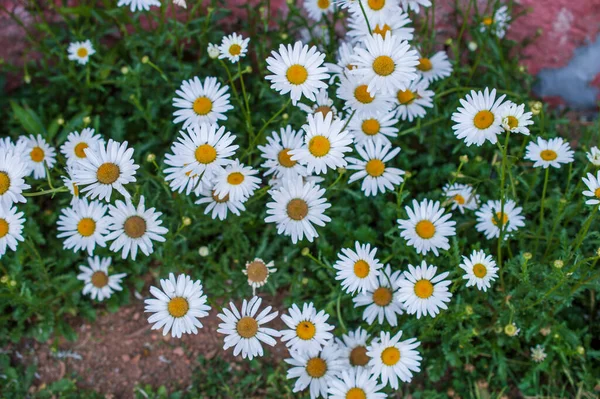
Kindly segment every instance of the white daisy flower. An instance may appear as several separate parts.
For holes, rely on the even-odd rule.
[[[250,38],[244,38],[236,33],[223,37],[221,44],[219,47],[219,59],[228,59],[232,63],[236,63],[242,58],[246,56],[248,45]]]
[[[220,53],[219,46],[215,44],[211,43],[209,43],[207,49],[207,53],[211,59],[216,59],[219,57]]]
[[[354,112],[356,116],[372,116],[387,112],[391,110],[393,106],[393,98],[389,94],[383,93],[374,93],[368,91],[368,81],[356,76],[340,77],[340,83],[336,93],[339,99],[345,102],[344,109],[349,112]]]
[[[342,358],[344,361],[344,369],[366,369],[370,359],[367,355],[367,343],[370,339],[368,332],[360,327],[358,327],[355,331],[350,331],[346,334],[342,335],[342,339],[336,338],[336,343],[342,352]]]
[[[415,200],[412,201],[412,209],[407,205],[405,209],[408,215],[408,220],[397,219],[401,232],[401,236],[407,240],[407,244],[414,247],[419,254],[427,254],[430,250],[437,256],[439,256],[438,249],[448,250],[450,246],[448,237],[455,236],[455,221],[449,220],[452,216],[450,213],[444,214],[444,208],[442,208],[439,201],[434,201],[425,199],[419,203]]]
[[[356,291],[363,292],[376,289],[379,271],[383,266],[376,257],[377,248],[371,249],[370,243],[361,245],[358,241],[355,244],[355,251],[350,248],[343,248],[338,255],[339,258],[333,266],[337,270],[336,275],[336,280],[341,280],[341,284],[344,291],[353,295]]]
[[[544,346],[538,344],[534,347],[530,347],[531,354],[531,358],[534,362],[539,363],[543,362],[546,359],[547,355]]]
[[[200,198],[194,202],[197,204],[207,204],[203,214],[207,215],[210,213],[213,220],[217,218],[222,221],[226,219],[229,211],[238,217],[242,211],[246,210],[244,203],[246,199],[234,201],[227,195],[222,199],[218,197],[214,189],[211,185],[203,189],[200,193]]]
[[[453,68],[445,51],[439,51],[430,58],[424,57],[420,54],[419,63],[417,66],[418,73],[421,77],[421,79],[429,83],[451,76]]]
[[[29,165],[29,168],[35,179],[42,179],[46,177],[46,167],[51,170],[56,161],[56,150],[48,144],[42,136],[38,134],[37,136],[24,137],[23,140],[25,144],[25,148],[24,150],[27,155],[25,157]]]
[[[393,338],[389,332],[381,332],[380,339],[374,339],[368,349],[367,355],[371,358],[369,364],[372,374],[381,379],[382,383],[390,386],[394,389],[399,389],[398,379],[404,382],[410,382],[413,377],[413,372],[420,372],[420,365],[422,358],[416,349],[421,343],[414,338],[400,341],[403,332],[399,331]]]
[[[382,113],[371,115],[354,115],[348,125],[348,131],[353,135],[356,146],[364,145],[368,142],[372,142],[379,141],[383,144],[391,144],[390,139],[387,137],[393,138],[397,137],[399,129],[395,126],[398,124],[398,119],[395,119],[395,114],[392,112],[382,112]]]
[[[81,42],[76,42],[70,43],[67,49],[68,55],[68,60],[75,61],[81,65],[87,64],[90,56],[96,53],[90,40],[86,40]]]
[[[512,322],[513,323],[507,324],[504,328],[504,333],[509,336],[512,337],[518,336],[518,335],[520,332],[520,328],[517,327],[516,323]]]
[[[551,166],[555,168],[560,168],[562,164],[568,164],[574,161],[574,152],[566,141],[559,137],[548,140],[538,137],[536,143],[532,141],[528,145],[526,149],[525,159],[527,159],[534,162],[533,167],[542,167],[545,169]]]
[[[345,122],[339,119],[334,119],[332,113],[327,114],[325,117],[320,113],[307,116],[307,124],[302,126],[302,129],[305,133],[305,146],[290,151],[291,159],[305,165],[308,173],[324,174],[328,169],[336,169],[347,165],[344,154],[351,151],[350,145],[353,141],[351,135],[344,128]]]
[[[202,285],[200,280],[194,281],[188,276],[181,274],[175,279],[174,273],[170,273],[168,279],[160,279],[162,290],[154,286],[150,287],[150,292],[155,298],[145,299],[145,312],[150,312],[154,314],[148,318],[148,322],[152,324],[152,330],[163,328],[163,335],[167,335],[171,331],[171,337],[181,338],[183,334],[197,333],[199,328],[204,327],[199,319],[207,316],[211,308],[207,304],[207,296],[203,294]]]
[[[591,198],[585,201],[587,205],[596,205],[600,204],[600,170],[595,177],[592,173],[587,173],[587,176],[582,179],[587,188],[588,189],[583,191],[583,195]]]
[[[145,10],[143,11],[148,11],[151,6],[156,6],[160,7],[160,1],[156,0],[120,0],[117,4],[118,7],[126,6],[130,7],[131,12],[140,11]]]
[[[144,196],[141,196],[137,207],[133,205],[128,198],[126,203],[117,199],[115,205],[109,205],[108,221],[110,232],[106,237],[106,241],[113,241],[110,246],[110,250],[114,252],[119,252],[122,248],[122,258],[125,259],[130,253],[132,260],[136,260],[138,249],[147,256],[154,252],[153,241],[164,242],[165,238],[162,236],[167,233],[168,229],[161,226],[162,222],[159,218],[163,214],[160,212],[156,212],[154,208],[146,209]]]
[[[105,141],[100,135],[96,135],[94,128],[84,128],[80,133],[76,131],[69,134],[65,143],[60,148],[61,153],[66,157],[68,165],[74,165],[79,159],[83,159],[87,157],[84,149],[89,148],[93,151],[98,151],[98,148],[105,145]]]
[[[71,196],[70,206],[72,207],[80,200],[79,196],[80,192],[79,193],[79,188],[73,178],[74,168],[71,166],[67,165],[66,170],[68,175],[60,177],[63,181],[64,186],[68,189]]]
[[[306,10],[309,17],[311,20],[318,22],[325,16],[332,13],[334,9],[334,5],[332,0],[304,0],[303,5],[304,9]]]
[[[225,113],[233,108],[229,100],[230,94],[226,92],[230,89],[227,85],[221,86],[216,77],[209,77],[205,78],[203,83],[197,76],[192,79],[183,82],[176,94],[180,97],[173,98],[173,106],[179,109],[172,114],[175,116],[173,123],[183,122],[183,129],[193,126],[194,128],[198,125],[207,124],[214,124],[221,120],[227,120]]]
[[[91,257],[96,246],[106,247],[106,236],[109,232],[108,227],[108,219],[105,217],[107,206],[97,201],[88,202],[86,198],[75,202],[70,208],[62,209],[61,214],[57,222],[59,233],[57,237],[65,239],[63,245],[64,249],[73,249],[73,253],[82,250],[86,250]]]
[[[506,5],[503,5],[496,10],[492,16],[487,16],[483,18],[480,28],[480,32],[490,31],[491,33],[495,35],[499,38],[503,38],[505,35],[509,25],[511,19],[508,13],[508,9]]]
[[[394,98],[396,101],[397,106],[395,110],[396,114],[396,117],[404,121],[408,120],[410,122],[417,118],[423,118],[427,113],[426,108],[433,108],[433,98],[435,94],[432,90],[429,90],[429,84],[426,80],[416,79],[410,83],[410,84],[406,90],[398,90]]]
[[[419,13],[420,9],[420,7],[430,7],[432,4],[430,0],[400,0],[402,8],[407,12],[410,10],[414,11],[415,13]]]
[[[458,209],[462,215],[465,210],[474,210],[478,208],[479,204],[479,195],[475,194],[473,187],[465,184],[453,183],[455,184],[446,184],[443,189],[443,194],[451,205],[452,210]]]
[[[445,279],[450,272],[439,273],[436,277],[437,267],[432,265],[428,266],[426,262],[422,261],[421,265],[415,268],[413,265],[408,265],[409,270],[404,272],[404,278],[399,283],[399,300],[404,306],[408,314],[416,314],[418,320],[422,316],[428,316],[435,317],[441,309],[447,309],[447,304],[452,296],[447,287],[453,282]]]
[[[192,126],[185,132],[180,130],[180,135],[171,147],[171,154],[166,154],[165,159],[165,164],[176,169],[167,169],[172,173],[177,173],[177,169],[186,174],[189,172],[192,178],[198,177],[200,182],[194,184],[200,184],[210,186],[215,174],[223,169],[233,161],[229,159],[240,146],[233,144],[235,136],[230,133],[225,131],[225,127],[219,127],[215,124],[209,125],[203,124],[199,126]]]
[[[362,369],[352,369],[344,369],[339,377],[331,380],[328,387],[329,399],[385,399],[389,396],[383,392],[378,392],[385,386],[378,384],[376,376],[372,375],[368,370]]]
[[[494,88],[490,93],[488,88],[485,88],[484,92],[472,90],[470,94],[467,94],[465,99],[460,99],[461,106],[452,116],[452,121],[457,122],[452,127],[457,138],[464,139],[466,145],[469,146],[473,144],[480,146],[487,140],[494,145],[497,141],[497,135],[503,132],[501,113],[505,94],[496,99],[496,91]]]
[[[0,149],[0,205],[9,208],[12,203],[26,202],[25,198],[22,194],[23,190],[29,189],[30,185],[26,184],[24,178],[29,174],[28,165],[24,157],[12,151]]]
[[[356,150],[362,159],[353,158],[353,157],[348,158],[349,165],[346,169],[359,171],[350,176],[348,183],[362,179],[361,189],[366,196],[375,196],[379,193],[383,193],[394,190],[394,186],[398,185],[405,180],[401,177],[406,172],[397,168],[389,167],[386,163],[390,162],[400,151],[399,147],[392,149],[391,144],[378,141],[367,141],[361,146],[356,146]]]
[[[412,23],[407,14],[400,11],[396,13],[391,13],[385,16],[382,21],[379,19],[370,19],[368,25],[362,13],[359,9],[360,14],[352,14],[348,20],[348,30],[347,35],[350,39],[352,43],[357,44],[364,43],[369,36],[378,34],[384,38],[388,31],[393,35],[397,36],[399,40],[404,40],[409,41],[413,39],[414,28],[407,26]]]
[[[510,236],[508,233],[514,232],[525,225],[521,207],[517,207],[515,202],[509,199],[505,203],[503,213],[501,206],[501,201],[490,200],[481,207],[476,213],[477,221],[476,230],[485,234],[487,239],[491,239],[498,238],[500,234],[500,229],[499,224],[503,226],[503,233],[506,239]]]
[[[304,303],[302,310],[294,303],[288,310],[289,315],[285,314],[281,314],[281,319],[289,329],[281,330],[281,339],[286,345],[291,353],[295,352],[310,355],[316,355],[324,347],[328,347],[327,342],[333,338],[333,334],[331,332],[335,327],[327,323],[329,316],[322,310],[318,312],[314,307],[313,303]]]
[[[18,211],[16,207],[0,203],[0,259],[6,252],[7,247],[15,252],[19,241],[24,241],[24,237],[22,236],[23,226],[25,221],[23,212],[16,212]]]
[[[399,89],[405,90],[413,79],[417,79],[416,68],[418,64],[418,55],[416,51],[411,49],[407,41],[401,41],[399,37],[387,32],[384,39],[381,35],[374,35],[367,38],[365,42],[366,49],[356,48],[353,58],[356,68],[350,71],[368,82],[368,92],[374,94],[381,92],[392,95]]]
[[[272,261],[265,263],[261,258],[256,258],[250,262],[246,262],[245,267],[242,271],[247,277],[248,283],[253,289],[253,296],[256,289],[265,285],[268,279],[269,275],[277,271],[277,270],[274,266],[274,262]]]
[[[271,313],[272,307],[268,306],[257,315],[262,299],[255,296],[248,301],[244,298],[240,313],[232,301],[230,304],[231,311],[227,308],[223,308],[223,313],[220,313],[216,316],[223,321],[218,327],[217,332],[226,335],[224,342],[224,350],[234,347],[233,355],[237,356],[241,353],[242,357],[251,360],[255,357],[260,356],[264,354],[261,342],[274,347],[276,343],[275,337],[279,337],[280,333],[273,329],[263,326],[277,317],[278,313],[277,311]]]
[[[228,197],[233,201],[244,201],[253,195],[254,191],[259,187],[260,179],[254,176],[259,172],[250,167],[242,164],[237,159],[216,173],[213,180],[214,184],[213,191],[219,199],[224,199]]]
[[[331,75],[329,83],[333,83],[336,78],[348,77],[348,72],[356,67],[353,63],[352,58],[354,51],[354,47],[351,43],[347,42],[343,42],[338,46],[336,58],[336,63],[325,63],[325,65],[328,69]]]
[[[279,52],[272,51],[271,56],[267,58],[267,69],[274,75],[267,75],[266,80],[271,81],[271,88],[283,95],[290,93],[292,103],[295,105],[302,95],[315,102],[315,95],[318,90],[322,88],[327,88],[327,84],[323,81],[329,79],[328,69],[323,65],[325,54],[319,52],[315,46],[309,47],[298,40],[293,47],[288,44],[286,48],[282,43],[279,48]]]
[[[532,112],[525,113],[525,104],[518,105],[512,102],[508,101],[507,102],[501,111],[501,115],[502,125],[505,130],[514,133],[518,133],[526,135],[530,135],[529,125],[533,125],[535,123],[531,120]]]
[[[403,310],[398,298],[398,293],[399,283],[402,278],[401,271],[392,272],[390,266],[386,265],[384,269],[379,272],[377,279],[377,284],[375,288],[365,291],[352,299],[356,307],[367,306],[363,312],[362,318],[370,325],[377,319],[379,324],[383,324],[385,319],[393,327],[398,325],[397,316],[403,314]]]
[[[78,160],[73,171],[73,178],[75,182],[80,189],[80,192],[93,199],[97,198],[101,200],[110,201],[113,189],[117,190],[120,193],[126,198],[130,197],[129,193],[125,190],[124,185],[136,181],[135,174],[140,165],[135,164],[132,158],[134,152],[134,148],[128,148],[127,141],[120,143],[109,139],[106,147],[100,146],[95,150],[88,148],[85,149],[86,157]]]
[[[498,277],[496,264],[491,255],[487,255],[483,250],[475,251],[468,257],[463,256],[463,262],[459,265],[466,273],[462,278],[468,280],[466,287],[475,286],[480,290],[486,291],[491,285],[490,283]]]
[[[308,173],[305,165],[291,159],[291,151],[302,148],[304,142],[303,137],[303,131],[296,132],[290,124],[285,127],[280,129],[280,133],[273,131],[271,135],[267,137],[267,144],[263,146],[256,146],[261,152],[261,156],[265,161],[261,166],[267,169],[264,176],[273,175],[274,177],[288,179],[295,176],[306,176]]]
[[[390,17],[390,15],[394,15],[403,14],[399,4],[400,0],[363,0],[362,4],[365,13],[373,28],[377,24],[384,24]],[[355,0],[350,8],[350,11],[357,16],[362,16],[363,12],[357,0]]]
[[[325,190],[311,182],[303,182],[301,175],[296,177],[283,180],[282,188],[274,189],[270,192],[273,201],[267,203],[267,216],[264,221],[267,223],[276,223],[278,234],[282,234],[286,236],[290,236],[294,244],[305,237],[308,241],[312,242],[318,235],[314,225],[323,226],[332,220],[323,213],[331,206],[324,197]]]
[[[590,149],[590,152],[586,153],[586,155],[589,161],[595,166],[600,166],[600,149],[595,146]]]
[[[169,183],[170,188],[173,192],[184,193],[189,196],[192,191],[195,195],[199,196],[204,188],[204,187],[201,181],[200,175],[194,173],[190,170],[186,171],[186,165],[179,166],[175,166],[164,169],[165,181]]]
[[[87,258],[88,266],[82,265],[78,266],[81,272],[76,278],[84,282],[84,287],[82,291],[83,295],[90,295],[93,300],[102,301],[111,297],[113,291],[122,291],[121,280],[128,275],[123,273],[109,275],[108,269],[111,264],[111,258],[102,258],[96,256]]]
[[[298,103],[297,106],[299,108],[303,111],[308,114],[312,114],[321,113],[324,117],[331,113],[333,114],[333,118],[337,116],[337,111],[335,107],[332,99],[330,99],[328,93],[326,89],[320,89],[316,94],[316,99],[315,103],[311,106],[302,103]]]
[[[329,345],[324,347],[322,351],[312,354],[290,351],[291,358],[284,361],[291,366],[287,373],[287,379],[293,379],[297,378],[293,390],[294,393],[299,392],[309,387],[310,397],[313,399],[320,397],[327,398],[327,392],[330,382],[340,374],[343,368],[343,363],[340,357],[341,353],[339,349],[336,345]]]

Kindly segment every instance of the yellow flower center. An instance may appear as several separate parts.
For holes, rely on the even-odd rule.
[[[426,299],[432,296],[434,289],[433,285],[430,281],[425,279],[421,279],[415,283],[414,290],[415,293],[417,297],[424,299]]]
[[[201,96],[196,99],[193,104],[193,109],[196,114],[203,116],[203,115],[207,115],[211,111],[213,107],[213,103],[212,102],[209,98],[205,96]]]
[[[82,47],[80,47],[77,51],[77,56],[81,58],[83,58],[87,56],[88,54],[88,50],[86,48]]]
[[[356,387],[352,387],[346,394],[345,399],[366,399],[367,397],[365,392],[363,389]]]
[[[460,194],[456,194],[453,198],[454,201],[460,205],[464,205],[466,201],[464,197]]]
[[[146,232],[147,227],[146,222],[142,217],[135,215],[127,218],[124,224],[124,231],[127,236],[131,238],[139,238],[143,236]]]
[[[82,218],[79,222],[77,226],[77,229],[80,235],[84,237],[88,237],[94,234],[96,226],[96,225],[95,221],[91,218]]]
[[[246,267],[247,276],[249,280],[255,283],[264,283],[268,276],[269,272],[264,262],[260,261],[253,261]]]
[[[292,219],[297,221],[302,220],[307,216],[308,212],[308,204],[304,200],[297,198],[290,200],[287,206],[287,210],[288,216]]]
[[[326,117],[331,111],[332,113],[332,108],[329,106],[320,106],[315,109],[314,114],[316,114],[320,112],[323,116],[324,117]]]
[[[247,316],[242,318],[237,322],[236,329],[237,332],[241,337],[246,339],[254,337],[257,333],[259,327],[257,321],[251,317]]]
[[[404,105],[408,105],[412,103],[415,100],[416,96],[411,90],[407,89],[408,90],[399,90],[397,93],[397,98],[400,104]]]
[[[519,126],[519,122],[517,118],[511,115],[507,117],[507,124],[511,130],[516,128]]]
[[[329,139],[324,136],[319,135],[311,138],[308,147],[309,151],[313,156],[318,157],[322,157],[328,154],[330,150],[331,145]]]
[[[384,349],[381,355],[381,359],[383,363],[387,366],[392,366],[396,364],[400,360],[401,356],[400,351],[395,347],[389,347],[385,349]]]
[[[316,357],[308,360],[306,367],[307,374],[313,378],[320,378],[324,376],[327,370],[327,365],[325,361],[320,358]]]
[[[487,26],[488,26],[492,25],[494,21],[493,18],[488,16],[483,19],[483,24]]]
[[[419,63],[416,68],[423,72],[426,72],[431,70],[432,68],[432,64],[429,58],[428,58],[422,57],[424,58],[419,58]]]
[[[473,273],[476,277],[481,278],[485,277],[487,274],[487,269],[483,264],[479,263],[473,265]]]
[[[595,196],[600,199],[600,188],[597,188],[594,192]]]
[[[213,190],[212,193],[212,197],[215,202],[220,203],[225,203],[229,201],[229,196],[227,193],[224,198],[219,198],[216,194],[215,190]]]
[[[174,297],[169,301],[168,306],[168,310],[169,314],[173,317],[178,318],[182,317],[186,315],[189,309],[189,303],[185,298],[181,297]]]
[[[389,288],[385,287],[380,287],[374,291],[373,294],[373,302],[377,305],[381,307],[384,307],[390,304],[392,300],[393,296],[392,292]]]
[[[423,239],[430,239],[435,235],[436,229],[434,225],[431,221],[427,220],[420,220],[416,225],[415,229],[418,236]]]
[[[477,113],[474,118],[474,124],[477,128],[481,130],[489,128],[493,123],[495,118],[493,113],[488,110],[482,110]]]
[[[503,225],[507,223],[508,221],[508,215],[504,214],[501,212],[496,212],[496,213],[492,218],[492,223],[497,226],[499,221],[502,225]]]
[[[381,35],[383,37],[385,37],[386,33],[390,31],[391,31],[391,27],[389,25],[385,24],[384,25],[380,27],[380,26],[378,23],[373,30],[373,33]]]
[[[350,353],[349,359],[352,366],[366,366],[371,358],[367,354],[367,350],[365,346],[358,346],[353,349]]]
[[[557,158],[557,154],[556,152],[552,150],[547,149],[542,151],[541,150],[540,157],[545,161],[551,161],[556,159]]]
[[[363,121],[361,126],[363,133],[369,136],[372,136],[377,134],[380,130],[380,124],[378,120],[373,118],[371,119],[367,119]]]
[[[370,268],[369,264],[365,261],[361,259],[357,261],[354,265],[354,271],[355,275],[359,278],[364,278],[368,276],[370,269]]]
[[[119,178],[120,174],[120,167],[113,163],[104,163],[98,168],[97,173],[97,179],[100,183],[105,184],[111,184],[115,182]]]
[[[286,77],[291,84],[297,85],[301,85],[306,81],[308,77],[308,73],[307,69],[303,66],[298,64],[294,64],[289,67],[286,72]]]
[[[4,194],[5,193],[9,190],[11,182],[7,172],[0,171],[0,195]]]
[[[43,149],[38,146],[36,146],[31,150],[30,154],[31,160],[37,163],[41,163],[44,159],[45,153]]]
[[[80,143],[76,145],[74,149],[75,155],[79,158],[86,158],[86,154],[85,154],[84,150],[89,147],[87,143],[83,142],[80,142]]]
[[[377,57],[373,62],[372,67],[374,71],[377,75],[383,76],[387,76],[393,73],[396,67],[394,62],[392,58],[386,55],[382,55]]]
[[[239,185],[243,182],[245,178],[243,174],[239,172],[234,172],[229,174],[227,178],[227,182],[232,185]]]
[[[91,282],[93,286],[97,288],[101,288],[105,287],[108,283],[109,279],[107,274],[105,272],[101,271],[97,271],[92,274],[91,278]]]
[[[285,149],[281,150],[278,155],[278,162],[284,167],[289,168],[294,167],[297,163],[298,162],[291,159],[290,149]]]
[[[368,104],[374,101],[374,97],[369,93],[367,89],[369,87],[366,85],[360,85],[358,86],[357,86],[354,92],[354,96],[359,102],[364,104]]]
[[[217,157],[217,153],[216,149],[212,146],[208,144],[201,144],[195,151],[195,158],[199,163],[204,164],[209,164],[213,162]]]
[[[237,44],[233,44],[229,47],[229,51],[230,55],[235,56],[240,55],[241,53],[241,46]]]
[[[324,10],[328,9],[330,5],[330,1],[328,0],[318,0],[317,3],[318,7],[322,10]]]
[[[368,161],[365,169],[368,174],[369,175],[373,177],[379,177],[384,174],[385,168],[385,163],[378,159],[373,159],[369,161]]]
[[[316,328],[314,324],[310,321],[302,321],[297,325],[296,329],[296,333],[299,338],[306,341],[306,340],[310,340],[315,336],[316,332]]]
[[[8,234],[9,230],[9,225],[6,219],[2,218],[0,218],[0,239],[4,237]]]
[[[370,9],[371,8],[373,10],[378,11],[382,9],[385,5],[385,0],[368,0],[367,3]]]

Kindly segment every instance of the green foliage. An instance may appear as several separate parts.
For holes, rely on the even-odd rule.
[[[495,38],[460,16],[468,12],[458,9],[460,35],[445,47],[454,58],[454,75],[433,85],[436,105],[423,120],[399,123],[400,135],[392,142],[403,149],[394,165],[411,173],[399,190],[369,199],[360,192],[360,183],[348,184],[348,172],[329,173],[322,185],[332,208],[326,212],[333,221],[319,231],[319,239],[294,245],[287,237],[277,236],[275,227],[264,223],[267,188],[263,186],[246,205],[247,211],[221,222],[212,220],[191,197],[172,193],[164,180],[163,159],[179,129],[172,122],[172,97],[183,79],[216,76],[225,84],[245,82],[251,111],[247,120],[234,96],[225,126],[237,136],[239,159],[257,168],[262,163],[255,144],[263,144],[267,133],[289,123],[298,129],[304,122],[305,115],[268,87],[264,60],[279,43],[293,43],[300,28],[308,24],[294,7],[285,19],[273,14],[269,31],[259,7],[245,7],[249,14],[235,29],[251,34],[250,51],[239,69],[207,57],[206,45],[219,42],[224,33],[219,21],[230,13],[219,4],[208,10],[197,2],[177,20],[163,7],[156,12],[134,14],[107,1],[81,1],[77,7],[47,5],[62,18],[52,23],[39,18],[28,37],[31,53],[39,53],[39,58],[26,64],[25,75],[30,82],[0,97],[0,131],[15,138],[23,134],[41,134],[55,147],[62,145],[68,133],[88,126],[117,141],[127,140],[135,150],[137,182],[128,186],[135,199],[144,194],[147,205],[156,207],[169,231],[164,244],[156,244],[153,255],[133,261],[114,258],[113,271],[127,273],[126,289],[100,304],[82,296],[76,268],[86,260],[85,254],[63,250],[55,227],[60,210],[70,204],[68,193],[32,197],[18,208],[26,213],[25,242],[0,260],[0,343],[17,342],[28,336],[43,342],[54,336],[76,339],[69,322],[75,316],[93,320],[97,309],[117,310],[130,302],[134,292],[148,295],[142,276],[165,277],[170,272],[185,273],[202,280],[211,305],[218,310],[222,300],[235,300],[252,295],[240,267],[256,257],[275,261],[278,270],[262,290],[267,300],[281,293],[285,306],[310,300],[330,314],[338,335],[361,324],[362,309],[355,309],[350,296],[342,293],[332,268],[340,249],[353,246],[354,241],[369,242],[379,248],[378,257],[399,271],[424,259],[450,273],[452,302],[437,318],[399,317],[404,336],[419,338],[423,365],[413,384],[402,386],[400,396],[410,393],[415,398],[443,398],[449,388],[464,398],[492,398],[519,395],[560,396],[589,395],[600,381],[600,327],[596,295],[599,287],[597,215],[583,202],[581,177],[592,170],[583,152],[599,142],[599,124],[574,129],[572,121],[545,108],[534,118],[533,137],[565,136],[577,149],[575,163],[550,171],[546,197],[542,200],[544,173],[522,159],[529,136],[511,135],[506,159],[508,196],[524,208],[527,225],[503,244],[502,281],[496,281],[488,293],[465,287],[459,262],[476,248],[498,256],[497,240],[489,241],[476,231],[474,213],[454,214],[458,229],[450,250],[437,257],[419,255],[400,237],[395,219],[407,217],[404,207],[413,199],[441,199],[441,187],[448,182],[471,183],[484,200],[500,198],[502,146],[467,147],[453,136],[450,117],[470,88],[494,87],[517,103],[529,102],[532,79],[519,66],[521,44]],[[136,398],[232,397],[292,397],[291,384],[285,381],[285,364],[273,367],[255,359],[245,371],[233,370],[222,360],[202,360],[190,391],[167,392],[165,388],[137,387]],[[34,369],[15,369],[3,354],[0,390],[6,398],[27,396]],[[430,8],[415,21],[415,35],[424,53],[438,47],[445,38],[435,37]],[[67,43],[91,38],[97,52],[84,67],[67,60]],[[30,397],[79,397],[73,380],[61,380]],[[66,161],[60,156],[47,181],[29,181],[33,192],[59,187]],[[327,49],[327,61],[332,62],[338,41],[331,24],[325,27],[327,39],[312,36],[312,43]],[[543,344],[549,357],[539,365],[530,360],[530,347]],[[503,328],[514,321],[521,330],[517,337],[506,336]],[[375,324],[367,328],[372,335],[392,328]],[[1,82],[10,74],[18,70],[10,66],[0,73]],[[468,40],[476,42],[480,51],[467,51]],[[200,246],[209,246],[207,258],[197,254]],[[31,10],[41,16],[38,2],[30,1]],[[146,162],[148,154],[155,154],[157,162]],[[184,227],[183,217],[191,218],[192,224]],[[554,267],[555,259],[563,261],[563,268]],[[543,201],[546,217],[539,217]],[[96,253],[111,256],[107,248]]]

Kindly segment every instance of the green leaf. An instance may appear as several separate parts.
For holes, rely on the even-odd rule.
[[[10,104],[13,111],[15,117],[19,122],[23,128],[27,133],[35,135],[40,134],[46,137],[46,131],[43,124],[37,114],[31,109],[22,107],[14,101],[10,101]]]

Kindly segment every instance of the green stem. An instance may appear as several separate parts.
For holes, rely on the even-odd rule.
[[[539,224],[536,241],[534,248],[534,253],[536,255],[539,243],[539,238],[541,234],[543,227],[544,219],[545,201],[549,176],[550,167],[546,168],[543,188],[540,211]]]
[[[506,202],[505,181],[506,183],[506,171],[508,156],[508,147],[510,135],[510,131],[507,131],[504,146],[501,146],[502,155],[501,176],[501,184],[500,189],[501,205],[500,210],[501,220],[498,221],[499,229],[499,234],[497,246],[498,265],[500,270],[500,276],[502,291],[504,292],[505,285],[504,284],[503,274],[502,251],[502,244],[504,236],[504,206]]]
[[[60,187],[42,191],[29,193],[23,193],[24,198],[25,197],[33,197],[42,196],[48,194],[53,194],[63,192],[67,192],[69,191],[67,187],[65,186],[61,186],[63,187]]]
[[[372,35],[372,30],[365,10],[361,0],[358,0],[358,2],[360,6],[361,11],[364,17],[370,34]]]

